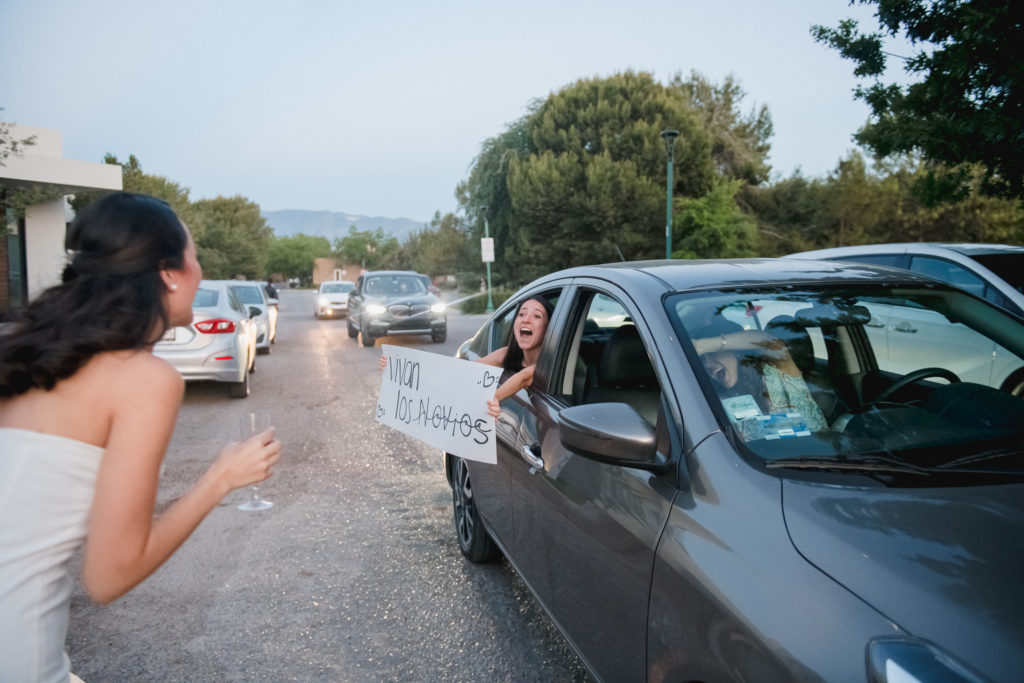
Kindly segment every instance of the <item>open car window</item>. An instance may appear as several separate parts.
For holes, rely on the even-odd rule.
[[[650,355],[627,309],[613,297],[597,291],[582,289],[577,296],[579,317],[572,323],[565,364],[559,387],[561,399],[570,405],[615,402],[631,405],[652,427],[656,424],[661,403],[661,389],[652,364]]]

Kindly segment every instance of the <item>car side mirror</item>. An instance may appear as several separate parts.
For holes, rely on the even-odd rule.
[[[262,312],[259,308],[254,306],[249,306],[249,316],[250,318],[259,316]]]
[[[633,407],[624,403],[593,403],[566,408],[559,413],[561,443],[567,448],[583,456],[606,463],[644,469],[661,469],[665,465],[657,457],[657,440],[655,431]]]

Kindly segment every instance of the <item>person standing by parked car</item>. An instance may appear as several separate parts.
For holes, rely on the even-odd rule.
[[[70,555],[84,545],[82,580],[91,598],[107,604],[132,589],[164,563],[226,494],[269,477],[282,448],[272,429],[243,442],[229,444],[191,490],[154,519],[160,466],[175,423],[184,381],[170,365],[150,353],[153,345],[169,327],[189,324],[201,272],[191,235],[166,202],[144,195],[115,192],[86,207],[71,224],[66,242],[69,258],[60,283],[33,300],[0,342],[0,681],[68,681],[70,663],[64,650],[72,588]]]

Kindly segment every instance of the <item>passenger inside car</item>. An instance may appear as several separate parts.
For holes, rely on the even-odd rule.
[[[734,322],[716,316],[693,334],[694,345],[731,421],[737,423],[746,438],[770,438],[791,429],[796,435],[828,429],[828,423],[821,409],[814,399],[801,371],[784,342],[770,332],[744,329]]]

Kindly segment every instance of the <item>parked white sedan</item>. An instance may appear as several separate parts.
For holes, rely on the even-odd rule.
[[[191,325],[171,328],[154,347],[154,355],[165,359],[180,372],[186,381],[215,381],[228,383],[231,398],[246,398],[250,392],[249,377],[254,368],[257,329],[248,309],[231,290],[231,282],[203,280],[197,292],[193,304],[193,320]]]

